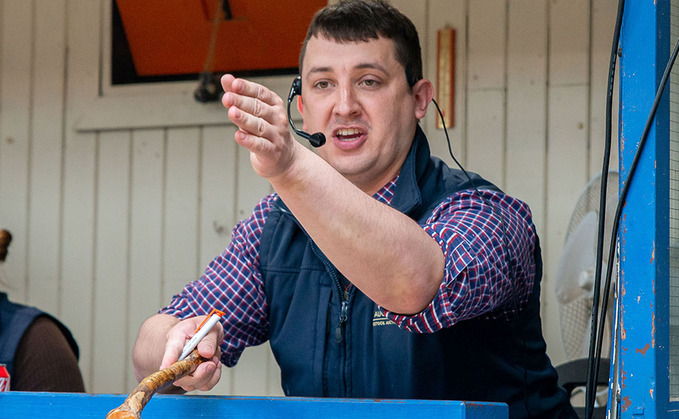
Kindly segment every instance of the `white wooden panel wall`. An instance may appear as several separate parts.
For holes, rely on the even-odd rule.
[[[548,27],[547,18],[547,2],[536,2],[531,0],[510,1],[508,9],[507,42],[507,52],[506,157],[507,164],[505,188],[515,196],[530,203],[534,214],[538,215],[534,220],[539,231],[544,231],[544,215],[545,183],[544,176],[537,175],[545,172],[546,140],[547,56]]]
[[[484,168],[484,177],[502,187],[504,182],[505,129],[506,59],[505,47],[506,31],[506,5],[504,1],[488,0],[468,2],[467,52],[466,59],[462,61],[467,67],[467,102],[465,112],[467,129],[465,138],[466,142],[465,166],[473,170]]]
[[[100,23],[94,16],[101,16],[101,3],[84,1],[66,1],[66,19],[63,23],[66,27],[67,37],[66,68],[65,75],[67,88],[62,99],[65,103],[63,140],[64,146],[60,157],[63,161],[62,194],[62,211],[61,264],[59,274],[62,289],[60,294],[61,312],[56,313],[71,329],[81,348],[80,365],[88,391],[96,391],[93,383],[94,365],[94,318],[98,308],[94,299],[95,291],[95,264],[94,247],[96,230],[95,195],[96,152],[99,136],[92,132],[84,133],[76,131],[72,128],[84,109],[96,96],[99,88],[97,67],[92,65],[91,60],[99,54],[99,44],[92,41],[98,39]],[[116,342],[123,338],[126,325],[121,322],[114,333],[106,339],[110,342]],[[116,364],[121,368],[120,360],[109,358],[105,362]],[[114,282],[125,283],[124,278],[113,278]]]
[[[550,36],[549,41],[549,79],[547,126],[547,156],[545,177],[548,194],[545,217],[545,230],[546,238],[543,255],[546,264],[544,288],[544,294],[550,297],[554,296],[553,276],[561,250],[560,246],[564,241],[570,215],[588,177],[588,131],[587,127],[589,111],[589,65],[588,57],[590,25],[589,2],[585,0],[560,0],[550,2],[549,19]],[[543,306],[544,317],[558,318],[558,308],[553,299]],[[560,335],[558,326],[545,329],[546,338],[553,342],[559,342]]]
[[[0,31],[3,48],[1,49],[0,62],[2,66],[2,77],[0,81],[0,136],[1,140],[0,159],[0,213],[6,224],[11,225],[21,233],[12,246],[12,264],[7,264],[7,275],[18,280],[13,282],[14,292],[20,300],[27,300],[27,283],[26,278],[28,230],[29,168],[30,149],[29,140],[31,109],[31,49],[33,32],[32,3],[16,0],[3,3],[0,16],[2,24]]]
[[[165,131],[160,129],[135,130],[131,137],[131,177],[136,180],[131,184],[129,194],[130,198],[129,213],[129,252],[128,301],[127,312],[129,316],[125,347],[126,353],[130,354],[140,326],[148,316],[148,307],[154,305],[159,307],[163,304],[161,285],[164,269],[161,244],[163,240],[163,186],[165,143]],[[132,363],[127,363],[125,370],[127,379],[125,388],[133,388],[136,384],[132,369]]]
[[[130,356],[139,326],[187,282],[199,277],[207,263],[227,245],[234,222],[247,216],[270,187],[251,170],[248,153],[232,141],[234,131],[218,104],[202,105],[192,102],[193,83],[111,89],[100,63],[107,63],[106,33],[110,0],[0,0],[0,227],[11,229],[15,238],[2,273],[12,300],[36,305],[58,316],[72,329],[81,348],[80,364],[89,392],[127,392],[135,385]],[[544,253],[543,322],[550,355],[555,362],[563,361],[556,304],[553,295],[553,276],[572,209],[586,181],[600,171],[604,132],[605,85],[616,4],[615,0],[391,0],[411,18],[420,31],[426,76],[435,81],[436,30],[448,26],[456,29],[456,124],[449,132],[456,157],[467,169],[479,172],[532,206]],[[247,350],[236,368],[226,371],[214,394],[280,395],[279,373],[267,345]],[[435,128],[434,107],[423,122],[434,153],[451,164],[443,131]],[[282,95],[287,93],[289,77],[264,80]]]

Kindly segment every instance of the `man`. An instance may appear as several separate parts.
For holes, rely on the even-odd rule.
[[[276,193],[261,200],[251,217],[235,226],[231,245],[207,267],[205,274],[175,297],[170,305],[144,323],[133,355],[138,379],[177,360],[187,339],[213,307],[228,313],[198,346],[199,353],[212,361],[201,364],[192,375],[174,383],[187,390],[212,388],[219,379],[221,363],[232,367],[245,347],[269,341],[281,370],[283,391],[290,396],[451,399],[507,402],[511,417],[575,417],[546,354],[539,316],[540,249],[528,207],[475,175],[468,177],[430,156],[426,138],[418,125],[434,95],[431,82],[423,78],[419,40],[412,22],[387,3],[350,0],[321,9],[312,20],[300,57],[302,92],[298,105],[307,132],[322,132],[328,141],[314,153],[295,140],[289,131],[284,101],[265,87],[227,75],[222,80],[229,119],[239,127],[234,140],[249,150],[255,171],[270,182]]]

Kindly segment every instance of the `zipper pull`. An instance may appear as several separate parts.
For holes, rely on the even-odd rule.
[[[347,319],[348,301],[341,301],[341,311],[338,324],[336,328],[335,335],[335,339],[337,343],[341,343],[343,340],[343,328],[345,323]]]

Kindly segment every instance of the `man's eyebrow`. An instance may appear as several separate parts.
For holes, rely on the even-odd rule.
[[[365,63],[361,63],[353,67],[353,69],[375,69],[385,73],[389,73],[383,66],[378,63],[372,62],[367,62]],[[323,73],[330,72],[334,69],[329,66],[321,66],[319,67],[313,67],[309,70],[309,74],[318,73]]]
[[[369,62],[367,63],[363,63],[356,66],[353,68],[360,69],[375,69],[385,73],[389,72],[382,66],[378,63]]]
[[[322,73],[329,72],[333,69],[330,67],[312,67],[309,71],[310,75],[312,73]]]

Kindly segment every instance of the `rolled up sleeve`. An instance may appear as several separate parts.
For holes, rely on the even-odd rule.
[[[464,320],[481,316],[498,317],[517,312],[525,305],[535,282],[537,274],[535,251],[537,238],[529,209],[525,203],[496,191],[483,190],[479,191],[463,191],[451,196],[439,205],[422,227],[440,246],[445,259],[444,277],[440,287],[432,302],[422,312],[409,316],[383,310],[387,316],[402,328],[419,333],[430,333],[453,325]]]

